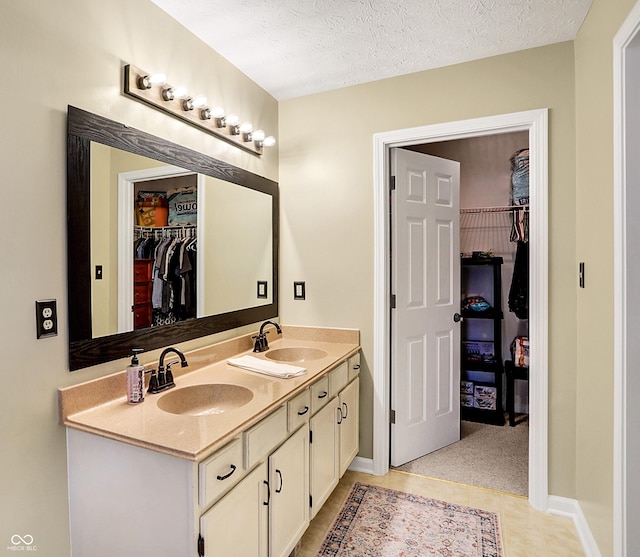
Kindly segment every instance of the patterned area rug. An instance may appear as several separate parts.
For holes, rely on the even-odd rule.
[[[356,483],[323,543],[316,557],[424,557],[428,556],[447,557],[503,557],[498,514],[478,509],[409,494],[385,488],[360,483]]]

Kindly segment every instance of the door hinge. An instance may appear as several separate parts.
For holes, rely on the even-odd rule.
[[[205,544],[204,539],[201,534],[199,534],[198,539],[198,549],[197,547],[199,557],[204,557],[205,555]]]
[[[390,413],[390,422],[391,424],[395,424],[396,422],[396,412],[395,410],[391,410]]]
[[[312,496],[310,493],[309,498],[309,507],[312,508]]]
[[[389,183],[389,187],[391,191],[395,190],[396,188],[396,176],[390,176]]]
[[[395,294],[391,294],[390,299],[390,305],[391,309],[396,309],[396,296]]]
[[[309,433],[309,443],[312,444],[313,440],[313,431],[310,430]]]

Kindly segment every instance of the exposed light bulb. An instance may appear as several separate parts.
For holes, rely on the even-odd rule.
[[[187,88],[183,87],[177,87],[173,89],[174,94],[174,98],[180,99],[184,99],[188,97],[188,92]]]
[[[268,136],[264,139],[263,144],[266,147],[270,147],[276,144],[276,140],[274,136]]]
[[[200,108],[204,107],[207,103],[207,98],[201,95],[194,98],[193,99],[193,104],[195,108]]]
[[[145,90],[151,89],[152,86],[157,85],[163,85],[166,81],[166,74],[153,74],[151,75],[143,75],[138,77],[137,82],[138,88]]]
[[[229,133],[232,135],[239,135],[240,131],[240,127],[238,123],[240,118],[235,114],[231,114],[226,117],[226,122],[229,127]]]
[[[259,129],[253,132],[253,140],[257,142],[261,142],[264,141],[265,137],[265,133],[264,131]]]

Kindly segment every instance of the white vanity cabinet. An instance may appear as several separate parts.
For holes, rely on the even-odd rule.
[[[358,421],[359,357],[358,353],[317,379],[314,383],[298,392],[212,454],[196,462],[72,428],[67,428],[71,541],[73,557],[112,557],[116,555],[152,555],[156,557],[196,556],[215,557],[288,557],[308,527],[310,520],[325,502],[358,451]]]
[[[309,426],[305,424],[269,457],[269,483],[271,499],[269,505],[269,557],[287,557],[291,552],[309,524]]]
[[[311,518],[313,518],[328,498],[339,481],[338,460],[339,445],[338,440],[338,415],[339,399],[335,396],[320,410],[312,416],[309,426],[310,430],[310,494]]]
[[[200,538],[204,547],[199,548],[204,555],[219,556],[256,557],[268,557],[268,531],[269,493],[267,463],[263,462],[200,518]]]
[[[311,518],[313,518],[332,492],[340,479],[359,451],[359,381],[360,357],[358,353],[335,369],[311,387],[312,399],[312,409],[314,402],[314,390],[323,400],[330,399],[322,407],[313,414],[310,420],[310,490]]]
[[[339,395],[338,418],[339,450],[339,478],[343,475],[359,451],[359,378],[356,378],[344,388]]]

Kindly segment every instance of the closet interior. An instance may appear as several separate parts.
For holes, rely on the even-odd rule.
[[[134,304],[132,309],[134,316],[134,329],[170,324],[197,316],[197,291],[196,284],[198,211],[197,206],[197,175],[191,174],[134,183],[134,207],[135,215],[133,256],[134,276]]]

